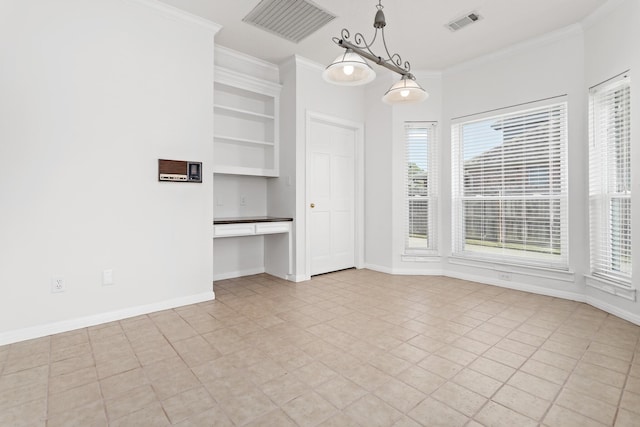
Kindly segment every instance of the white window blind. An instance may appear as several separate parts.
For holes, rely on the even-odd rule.
[[[590,168],[589,172],[590,232],[591,273],[624,284],[630,284],[632,272],[631,254],[631,150],[630,77],[626,73],[591,89],[589,106],[590,120]]]
[[[437,252],[436,225],[437,193],[437,169],[435,138],[436,122],[405,122],[406,182],[406,200],[405,253],[433,253]]]
[[[538,103],[486,117],[455,121],[452,127],[453,175],[453,252],[455,256],[487,259],[519,264],[564,269],[568,268],[567,195],[567,165],[566,158],[567,136],[567,103]]]

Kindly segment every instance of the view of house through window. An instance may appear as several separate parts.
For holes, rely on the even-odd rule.
[[[566,176],[567,104],[558,100],[554,103],[534,107],[530,105],[521,109],[487,117],[473,118],[455,122],[452,127],[453,161],[453,229],[453,255],[498,258],[505,261],[559,268],[567,268],[567,181]]]
[[[405,127],[406,163],[406,217],[405,252],[423,252],[428,251],[435,252],[437,248],[435,230],[436,195],[437,187],[436,179],[437,175],[435,149],[435,122],[406,122]]]
[[[590,90],[590,171],[589,193],[590,197],[590,233],[591,271],[593,275],[624,283],[630,283],[632,270],[631,223],[631,147],[630,78],[627,72]]]

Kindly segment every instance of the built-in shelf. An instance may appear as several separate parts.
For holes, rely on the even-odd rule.
[[[217,165],[215,168],[214,173],[218,174],[237,175],[257,176],[268,177],[276,177],[278,176],[276,172],[270,169],[262,169],[250,167],[229,166],[221,165]]]
[[[264,114],[242,109],[217,104],[213,107],[223,114],[232,114],[241,116],[252,117],[258,119],[273,120],[276,118],[272,115]]]
[[[261,140],[255,140],[230,136],[220,135],[214,135],[214,140],[224,140],[230,142],[247,144],[251,144],[264,145],[273,146],[274,142],[265,141]]]
[[[214,93],[214,173],[275,177],[279,175],[279,98],[281,86],[275,83],[266,81],[217,66],[215,70]]]

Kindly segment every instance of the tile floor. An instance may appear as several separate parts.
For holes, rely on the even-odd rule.
[[[0,426],[280,426],[507,426],[640,426],[640,328],[585,304],[441,277],[392,276],[366,270],[350,270],[317,277],[307,283],[293,284],[264,274],[214,283],[218,300],[0,347]]]

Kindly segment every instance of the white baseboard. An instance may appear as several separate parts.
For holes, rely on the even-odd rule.
[[[216,295],[212,291],[199,294],[134,307],[83,317],[36,326],[30,327],[8,332],[0,333],[0,345],[3,345],[69,331],[137,316],[150,313],[202,302],[214,300]]]
[[[389,267],[385,266],[381,266],[373,264],[365,263],[364,268],[371,270],[380,272],[388,274],[393,274],[392,269]]]
[[[640,315],[627,311],[593,297],[594,296],[586,295],[585,302],[592,306],[628,321],[637,325],[640,325]]]
[[[443,269],[439,267],[437,268],[393,268],[389,267],[370,264],[366,264],[365,268],[376,271],[388,274],[397,275],[423,275],[430,276],[443,275],[444,273]]]
[[[296,282],[296,283],[305,281],[310,280],[310,278],[303,274],[299,275],[289,274],[286,279],[289,281]]]
[[[516,290],[565,299],[580,302],[585,302],[585,296],[584,294],[566,291],[526,284],[516,282],[490,278],[478,275],[461,273],[448,270],[444,272],[444,276],[465,280]]]
[[[214,281],[218,281],[222,280],[235,278],[252,275],[258,274],[265,273],[264,267],[259,267],[257,268],[250,269],[235,271],[227,272],[214,275]]]

